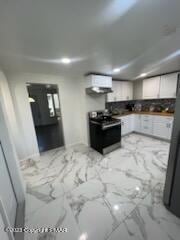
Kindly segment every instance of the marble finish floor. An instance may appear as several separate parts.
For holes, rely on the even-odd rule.
[[[25,180],[27,184],[26,205],[26,226],[31,228],[44,227],[63,227],[68,229],[67,233],[57,233],[25,234],[25,240],[131,240],[180,240],[180,220],[166,210],[162,202],[163,190],[169,150],[169,144],[166,142],[143,136],[136,134],[132,134],[122,138],[122,148],[104,156],[85,146],[79,145],[66,150],[55,150],[47,152],[37,159],[30,159],[21,166]]]

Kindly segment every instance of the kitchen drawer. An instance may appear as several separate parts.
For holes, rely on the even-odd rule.
[[[148,115],[142,115],[141,118],[141,132],[145,134],[150,134],[151,136],[153,131],[151,130],[153,129],[152,124],[153,126],[152,116]]]
[[[141,117],[142,121],[146,121],[144,122],[148,121],[152,121],[152,116],[150,115],[142,115]]]
[[[169,117],[159,116],[153,116],[153,121],[157,123],[172,123],[173,121],[173,117]]]

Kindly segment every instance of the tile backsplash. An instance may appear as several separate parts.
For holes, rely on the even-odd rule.
[[[139,109],[140,110],[141,108],[141,111],[148,111],[154,109],[153,111],[162,111],[167,110],[170,112],[174,112],[175,107],[175,103],[176,99],[172,99],[172,98],[170,99],[161,99],[135,100],[128,101],[112,102],[107,102],[106,104],[106,108],[113,112],[121,111],[129,109],[130,110],[132,109],[130,108],[135,108],[135,110]]]

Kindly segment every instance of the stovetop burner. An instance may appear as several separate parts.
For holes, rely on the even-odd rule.
[[[102,124],[105,124],[117,122],[118,120],[111,117],[109,118],[103,118],[97,119],[99,118],[93,120],[97,121]]]
[[[102,117],[89,118],[92,120],[102,125],[107,125],[112,124],[118,122],[120,121],[117,119],[112,118],[114,117],[108,116],[109,117],[105,116],[100,116]]]

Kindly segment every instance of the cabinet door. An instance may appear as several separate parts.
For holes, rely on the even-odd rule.
[[[141,132],[145,134],[152,135],[153,131],[152,120],[152,116],[148,115],[142,115],[141,118]]]
[[[127,134],[127,123],[125,117],[122,117],[121,120],[121,135],[123,136]]]
[[[123,82],[119,81],[116,81],[116,97],[117,101],[122,101],[123,99]]]
[[[160,87],[160,98],[176,98],[177,81],[178,75],[177,77],[177,73],[173,74],[170,74],[161,76]]]
[[[128,117],[130,117],[130,132],[136,131],[135,130],[135,114],[132,114]]]
[[[107,102],[114,102],[115,100],[114,101],[115,97],[114,92],[110,93],[108,93],[107,96]],[[113,90],[113,89],[112,88],[112,90]]]
[[[168,129],[166,124],[165,123],[155,122],[153,125],[153,135],[160,138],[167,139],[168,139]]]
[[[143,80],[143,98],[146,99],[152,99],[159,98],[160,86],[160,76],[156,77],[155,77]]]
[[[173,123],[173,118],[171,117],[166,117],[154,116],[153,119],[153,135],[160,138],[168,140],[172,139],[171,138],[172,129]]]
[[[127,116],[121,117],[121,124],[122,136],[123,136],[131,132],[132,132],[132,119],[130,114],[129,116]]]
[[[139,132],[141,132],[141,115],[139,114],[135,114],[134,117],[134,131]]]
[[[113,92],[107,94],[107,102],[112,102],[116,101],[116,97],[115,93],[116,89],[114,81],[112,84],[112,90]]]
[[[133,96],[133,86],[132,82],[127,82],[129,81],[125,82],[122,82],[122,100],[132,100]]]
[[[117,81],[113,81],[112,84],[112,90],[113,92],[112,93],[108,93],[107,96],[107,102],[113,102],[118,101],[119,91],[120,87],[119,86],[119,82]]]
[[[132,100],[133,98],[133,86],[132,82],[118,81],[113,81],[112,84],[112,88],[113,92],[112,93],[108,93],[107,96],[107,101],[110,102],[121,101],[128,100]]]

